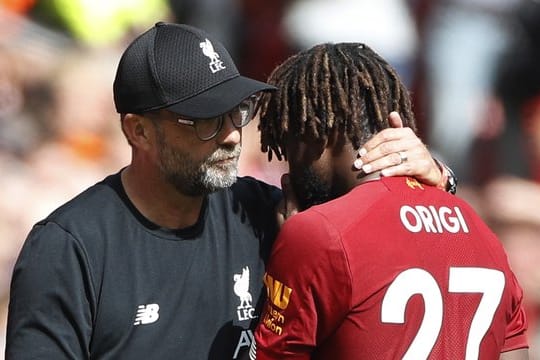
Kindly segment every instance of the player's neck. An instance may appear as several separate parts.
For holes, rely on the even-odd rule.
[[[378,171],[373,173],[367,174],[363,174],[358,176],[357,178],[356,185],[359,185],[367,182],[376,181],[381,179],[381,175],[380,171]]]

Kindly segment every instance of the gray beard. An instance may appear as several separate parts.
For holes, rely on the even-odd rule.
[[[163,138],[160,133],[158,138],[159,146],[160,169],[166,181],[172,185],[181,193],[188,196],[197,196],[206,195],[221,189],[232,186],[236,182],[238,174],[238,160],[241,150],[241,145],[225,147],[221,147],[201,162],[196,162],[192,157],[189,152],[181,152],[168,145],[163,141]],[[236,159],[226,164],[219,164],[216,162],[233,156]]]
[[[223,149],[219,149],[203,162],[199,168],[200,170],[199,188],[204,190],[208,193],[216,191],[220,189],[230,187],[236,182],[238,174],[238,161],[241,150],[240,145],[231,151]],[[226,166],[215,165],[216,162],[222,159],[231,157],[232,156],[236,157],[235,158],[234,162]]]

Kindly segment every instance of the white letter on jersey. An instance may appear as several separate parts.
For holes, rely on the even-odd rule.
[[[441,233],[445,231],[452,233],[457,233],[461,231],[465,233],[470,232],[459,207],[455,207],[452,209],[444,206],[437,208],[431,204],[429,207],[418,205],[413,207],[405,205],[400,208],[400,219],[405,228],[411,232],[417,233],[423,230],[428,233]]]
[[[233,359],[237,359],[239,352],[242,347],[246,347],[250,348],[251,346],[252,341],[254,341],[254,337],[252,331],[250,330],[243,330],[241,333],[240,337],[233,356]]]
[[[422,227],[422,223],[419,216],[418,215],[414,209],[410,206],[402,206],[400,210],[400,217],[403,224],[410,232],[416,233],[421,231]],[[407,218],[408,213],[414,217],[415,223],[414,225],[410,222],[408,216]]]

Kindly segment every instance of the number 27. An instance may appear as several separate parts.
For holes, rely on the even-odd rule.
[[[437,339],[442,324],[443,314],[443,301],[440,288],[433,276],[427,271],[417,268],[413,268],[404,271],[398,275],[389,287],[382,302],[381,319],[382,323],[392,323],[403,324],[407,302],[414,294],[419,294],[424,298],[425,312],[419,330],[404,356],[402,360],[419,359],[427,359]],[[467,342],[465,360],[478,359],[480,343],[490,326],[504,290],[505,282],[504,274],[500,271],[486,268],[468,267],[450,267],[448,292],[455,293],[482,293],[483,295],[472,320]]]

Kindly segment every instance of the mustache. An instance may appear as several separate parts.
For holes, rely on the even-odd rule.
[[[237,158],[240,156],[241,152],[241,144],[237,144],[233,147],[221,147],[219,148],[207,158],[207,162],[215,162],[228,159],[231,158]]]

